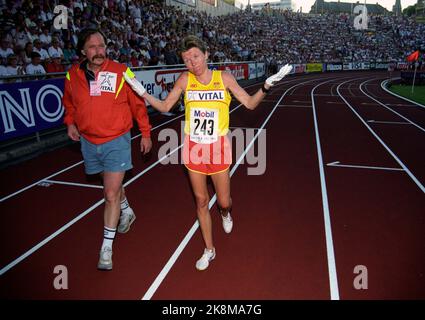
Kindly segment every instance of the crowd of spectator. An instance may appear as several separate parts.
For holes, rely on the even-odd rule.
[[[79,31],[87,27],[99,28],[107,37],[107,57],[133,67],[163,65],[172,65],[181,63],[177,50],[180,40],[188,34],[194,34],[204,39],[209,47],[211,62],[222,62],[255,60],[270,63],[281,63],[391,61],[403,61],[408,54],[417,49],[425,49],[425,24],[416,23],[414,18],[389,16],[369,16],[367,30],[355,30],[354,25],[354,16],[347,14],[322,14],[318,15],[272,10],[255,11],[245,10],[228,16],[214,17],[195,11],[183,12],[180,8],[166,6],[163,0],[1,0],[1,17],[0,75],[40,74],[65,71],[74,63],[78,63],[82,55],[76,50]],[[67,28],[55,29],[54,21],[63,11],[55,12],[54,8],[59,5],[66,6],[68,15]]]

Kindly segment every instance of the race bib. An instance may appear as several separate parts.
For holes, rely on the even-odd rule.
[[[101,96],[101,87],[99,82],[97,81],[90,81],[90,96]]]
[[[218,109],[196,108],[191,108],[190,121],[190,140],[196,143],[203,144],[208,144],[216,142],[218,139]]]

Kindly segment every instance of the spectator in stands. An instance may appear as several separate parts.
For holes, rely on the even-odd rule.
[[[185,96],[186,116],[184,151],[184,162],[188,170],[189,177],[196,202],[198,219],[206,247],[201,257],[196,263],[196,268],[203,271],[209,266],[209,262],[215,258],[216,252],[213,244],[211,218],[208,207],[209,201],[209,195],[207,185],[207,175],[211,176],[217,196],[217,201],[222,220],[224,231],[229,234],[234,226],[231,214],[232,201],[230,195],[230,180],[229,169],[231,161],[231,147],[226,135],[229,129],[229,106],[232,99],[229,91],[243,104],[249,109],[255,109],[264,98],[272,86],[290,72],[292,67],[286,65],[277,74],[267,78],[265,84],[252,97],[239,85],[231,73],[208,69],[207,61],[209,55],[206,45],[198,38],[194,36],[188,36],[182,42],[180,50],[184,62],[189,71],[181,74],[177,80],[173,88],[164,101],[159,100],[147,93],[144,87],[136,78],[124,74],[125,79],[139,95],[143,97],[155,108],[161,112],[169,112],[184,92]],[[207,118],[205,113],[210,113]]]
[[[129,61],[129,59],[127,55],[125,54],[121,54],[119,57],[119,63],[126,65],[128,67],[132,67],[131,61]]]
[[[16,29],[15,29],[13,37],[15,42],[15,49],[22,49],[24,48],[26,43],[30,41],[26,29],[25,30],[26,27],[22,25],[16,25]]]
[[[59,45],[59,41],[57,38],[53,38],[52,40],[52,44],[49,48],[48,51],[49,56],[52,57],[58,53],[62,60],[63,58],[63,52],[60,46]]]
[[[61,62],[61,56],[59,55],[60,54],[56,52],[52,54],[51,58],[51,62],[48,63],[46,67],[47,71],[47,73],[54,73],[63,72],[66,70]]]
[[[31,55],[33,51],[33,46],[32,42],[28,42],[25,46],[22,59],[23,59],[24,64],[26,65],[31,63],[32,59]]]
[[[37,26],[34,24],[33,24],[29,27],[29,31],[27,33],[28,41],[31,43],[37,39],[39,39],[39,34]]]
[[[171,45],[168,43],[167,43],[164,49],[164,53],[165,63],[168,65],[175,65],[179,63],[177,55],[175,51],[171,49]]]
[[[12,54],[8,56],[7,60],[7,64],[6,71],[7,75],[21,75],[25,74],[24,69],[21,65],[18,65],[18,59],[17,55],[13,54]]]
[[[76,51],[71,42],[70,41],[66,41],[68,42],[65,42],[65,47],[63,51],[65,63],[69,63],[71,62],[71,58],[75,56],[76,55]]]
[[[26,66],[26,73],[30,75],[41,74],[45,74],[46,72],[44,68],[41,64],[41,56],[40,54],[36,52],[32,52],[31,55],[31,63]]]
[[[9,75],[7,74],[7,70],[5,66],[1,64],[0,65],[0,78],[4,76],[5,76]],[[5,81],[0,79],[0,84],[5,82]]]
[[[77,51],[86,58],[80,65],[74,65],[68,72],[66,77],[63,101],[65,112],[64,122],[68,128],[68,135],[72,140],[81,142],[81,148],[84,160],[86,174],[101,174],[103,180],[105,201],[104,218],[104,236],[97,268],[103,270],[112,270],[112,246],[116,231],[126,234],[136,217],[127,200],[122,183],[126,171],[132,168],[131,157],[131,141],[130,130],[133,124],[132,116],[136,119],[142,134],[140,145],[140,150],[145,154],[150,151],[152,144],[150,136],[150,127],[148,114],[144,101],[137,96],[129,86],[124,83],[123,73],[134,76],[130,69],[123,65],[112,61],[106,58],[106,38],[103,33],[95,29],[86,29],[81,31]]]
[[[42,44],[40,39],[36,39],[33,44],[33,52],[36,52],[40,54],[41,58],[41,62],[43,63],[47,62],[50,58],[50,57],[47,51],[43,47],[42,49]]]
[[[137,51],[133,51],[131,55],[130,61],[131,65],[131,67],[140,67],[142,66],[142,62]]]
[[[47,48],[51,44],[52,40],[52,38],[49,32],[49,28],[46,26],[45,25],[42,29],[42,33],[39,37],[40,41],[42,45],[42,46]]]
[[[0,56],[2,60],[0,64],[1,64],[5,65],[7,62],[8,55],[9,56],[14,54],[14,52],[10,46],[10,42],[5,36],[2,40],[0,50]]]

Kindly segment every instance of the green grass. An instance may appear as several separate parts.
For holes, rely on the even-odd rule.
[[[423,86],[415,85],[413,95],[411,91],[413,86],[409,85],[393,85],[388,89],[391,91],[397,94],[417,102],[423,104],[421,105],[425,105],[425,86]]]

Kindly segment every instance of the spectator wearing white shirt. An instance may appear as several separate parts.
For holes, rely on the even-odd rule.
[[[84,8],[83,4],[81,0],[75,0],[73,3],[73,8],[76,9],[74,8],[79,8],[82,12],[84,9]]]
[[[49,47],[48,52],[49,56],[52,57],[55,55],[59,54],[59,55],[63,60],[63,52],[61,48],[59,46],[59,41],[55,38],[54,37],[52,41],[52,45],[53,46]]]
[[[40,11],[39,18],[44,22],[51,21],[53,18],[54,17],[52,12],[49,9],[48,3],[46,3],[43,5],[43,9]]]
[[[14,37],[15,43],[15,47],[24,48],[26,43],[29,42],[29,38],[27,32],[23,26],[21,25],[17,25],[16,27],[16,31]]]
[[[31,43],[37,39],[39,38],[39,33],[38,29],[36,25],[32,25],[29,29],[28,33],[27,31],[27,36],[29,40]]]
[[[7,75],[7,70],[5,66],[4,65],[0,65],[0,77],[7,76],[8,74]],[[2,79],[1,81],[0,79],[0,83],[3,83]]]
[[[31,54],[33,51],[33,46],[32,42],[28,42],[25,46],[22,56],[22,59],[24,63],[24,65],[31,63]]]
[[[50,57],[48,53],[41,45],[42,45],[40,40],[38,39],[34,41],[33,46],[33,52],[36,52],[40,54],[41,58],[41,62],[43,62],[50,59]]]
[[[0,64],[6,64],[8,56],[14,54],[13,50],[10,47],[10,42],[5,38],[3,38],[1,43],[0,50],[0,56],[2,60]]]
[[[40,74],[45,74],[46,72],[44,68],[40,63],[41,63],[41,58],[40,54],[36,52],[32,52],[31,57],[31,62],[26,68],[26,73],[31,75]]]
[[[41,42],[45,47],[49,46],[52,41],[52,38],[50,34],[49,33],[49,29],[48,27],[44,27],[42,31],[42,34],[40,34],[39,38]]]
[[[8,60],[6,71],[7,75],[21,75],[25,74],[24,70],[23,70],[22,66],[18,66],[17,63],[18,59],[16,55],[15,54],[11,54],[13,55],[8,56],[7,60]]]

